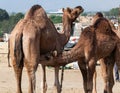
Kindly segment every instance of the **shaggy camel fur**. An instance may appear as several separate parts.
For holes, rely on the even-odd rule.
[[[78,17],[81,12],[83,12],[83,8],[80,6],[76,7],[73,9],[68,8],[63,10],[63,29],[64,33],[59,34],[53,24],[47,16],[47,15],[44,10],[40,5],[34,5],[28,12],[25,16],[24,19],[22,19],[17,23],[15,27],[11,33],[10,40],[10,55],[14,70],[17,82],[17,93],[22,93],[21,84],[21,78],[22,74],[23,66],[25,66],[27,70],[29,79],[29,88],[28,93],[35,93],[35,84],[36,80],[35,77],[35,73],[40,62],[40,60],[46,59],[46,58],[49,59],[48,55],[57,56],[61,54],[63,50],[64,45],[66,44],[70,36],[71,26],[72,28],[72,22]],[[43,69],[43,75],[44,73],[43,80],[43,92],[45,93],[46,91],[46,82],[45,65],[42,65]],[[53,63],[55,63],[54,61]],[[55,66],[57,66],[56,64]],[[56,54],[57,52],[57,55]]]
[[[48,64],[52,62],[51,61],[55,60],[54,61],[58,62],[58,64],[68,63],[79,60],[78,61],[78,64],[82,73],[83,78],[83,82],[84,88],[85,93],[92,93],[93,85],[93,74],[94,76],[96,62],[102,58],[104,58],[105,61],[109,68],[115,61],[116,51],[118,45],[119,39],[115,33],[112,29],[110,25],[108,20],[104,18],[100,18],[96,20],[94,25],[86,28],[82,32],[79,40],[75,47],[69,51],[65,52],[63,52],[63,56],[58,58],[54,58],[50,60],[49,60]],[[109,86],[108,93],[112,93],[111,90],[111,83],[107,86]],[[111,69],[108,69],[109,76],[110,76],[111,72]],[[112,77],[108,77],[109,82],[111,82],[112,78]],[[109,60],[111,61],[108,61]]]

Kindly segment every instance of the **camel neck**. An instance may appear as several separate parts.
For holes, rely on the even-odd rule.
[[[70,37],[70,33],[72,30],[72,26],[70,20],[68,20],[68,18],[64,20],[63,23],[63,34],[61,34],[60,41],[64,41],[62,42],[61,42],[63,46],[67,43]]]

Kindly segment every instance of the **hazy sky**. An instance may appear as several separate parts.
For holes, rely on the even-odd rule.
[[[37,4],[41,5],[46,11],[52,10],[54,11],[64,7],[64,8],[67,7],[74,7],[80,5],[84,8],[85,11],[105,11],[110,10],[110,9],[115,7],[119,7],[120,3],[120,0],[0,0],[0,8],[4,9],[8,12],[26,12],[32,5]]]

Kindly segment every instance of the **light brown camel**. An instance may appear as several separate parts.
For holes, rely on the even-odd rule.
[[[47,16],[43,8],[39,5],[34,5],[28,12],[25,16],[23,20],[22,18],[17,24],[11,33],[10,40],[10,55],[14,70],[17,82],[17,93],[22,93],[21,84],[21,78],[22,74],[23,66],[25,66],[27,70],[29,79],[29,89],[28,93],[35,93],[35,81],[36,83],[35,74],[38,65],[42,59],[43,56],[47,58],[50,58],[47,56],[51,55],[56,56],[56,52],[57,54],[57,56],[61,54],[63,50],[64,45],[66,44],[70,36],[71,26],[72,28],[72,22],[78,17],[81,12],[83,12],[83,8],[80,6],[77,7],[73,9],[68,8],[63,10],[63,29],[64,33],[61,34],[57,32],[57,31],[53,24]],[[46,87],[46,83],[45,66],[41,66],[43,67],[44,76],[43,81],[44,82],[43,89],[44,87],[43,91],[44,93],[46,92],[45,87]]]
[[[63,52],[63,56],[61,57],[49,60],[48,64],[52,62],[49,61],[53,61],[53,60],[58,62],[58,64],[63,64],[73,62],[78,60],[78,64],[82,73],[83,78],[83,82],[84,88],[85,93],[92,93],[93,85],[93,74],[94,76],[96,62],[102,58],[104,58],[106,64],[110,66],[107,67],[109,67],[115,62],[114,57],[115,55],[116,57],[116,50],[118,45],[119,39],[112,29],[110,25],[108,20],[104,18],[100,18],[98,19],[97,19],[94,25],[86,28],[84,30],[81,34],[80,38],[78,42],[75,47],[71,50],[67,52]],[[109,88],[108,89],[109,92],[107,93],[112,93],[110,87],[112,87],[111,83],[112,77],[110,77],[108,77],[108,85]],[[108,72],[109,76],[110,76],[111,72],[111,69],[108,69]],[[111,61],[108,61],[109,60]]]

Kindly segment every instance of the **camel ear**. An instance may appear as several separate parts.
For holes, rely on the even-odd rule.
[[[67,10],[70,14],[72,10],[71,10],[68,6],[66,10]]]
[[[64,12],[64,8],[62,8],[62,12]]]
[[[78,15],[83,12],[85,10],[80,6],[78,6],[74,8],[75,15],[76,14]]]

